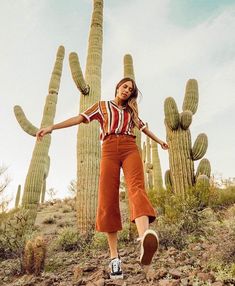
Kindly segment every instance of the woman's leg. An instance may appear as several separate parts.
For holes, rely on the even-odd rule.
[[[112,259],[118,257],[117,242],[117,232],[110,232],[112,233],[107,233],[107,237],[110,251],[110,258]]]
[[[149,220],[148,216],[141,216],[137,218],[136,217],[135,221],[139,236],[141,238],[144,234],[147,229],[149,229]]]

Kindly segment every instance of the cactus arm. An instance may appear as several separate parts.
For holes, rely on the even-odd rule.
[[[72,75],[72,77],[76,85],[80,92],[84,95],[88,95],[90,90],[90,88],[88,84],[85,81],[81,68],[79,60],[77,53],[73,52],[74,53],[70,53],[69,58],[69,62]]]
[[[191,79],[187,81],[185,92],[185,95],[182,109],[184,110],[182,111],[189,110],[194,114],[196,113],[198,105],[199,98],[198,91],[198,85],[196,80],[195,79]]]
[[[205,154],[207,150],[208,144],[208,139],[206,134],[204,133],[200,133],[202,134],[199,134],[194,143],[192,150],[192,158],[194,161],[197,160],[201,159]]]
[[[201,175],[205,175],[209,178],[210,178],[211,172],[211,166],[209,160],[205,158],[203,158],[200,162],[198,166],[196,174],[196,178],[200,176]]]
[[[36,136],[36,134],[38,130],[38,128],[33,125],[26,117],[25,114],[20,106],[16,105],[15,107],[14,105],[14,113],[18,122],[23,130],[27,133],[32,136]]]
[[[57,49],[56,59],[49,84],[49,89],[48,87],[49,94],[53,94],[54,93],[58,94],[59,89],[60,85],[61,76],[62,72],[63,61],[64,59],[65,49],[63,46],[59,46],[58,51]]]
[[[191,111],[190,110],[187,110],[183,111],[180,115],[180,122],[182,129],[186,130],[187,129],[188,129],[192,122],[192,117],[193,115]]]
[[[179,114],[177,106],[175,101],[174,98],[170,97],[169,97],[165,99],[164,105],[165,121],[167,125],[170,129],[175,130],[178,128],[179,124]]]
[[[126,54],[124,57],[124,77],[128,77],[134,79],[135,79],[133,64],[133,60],[131,55],[130,54]]]

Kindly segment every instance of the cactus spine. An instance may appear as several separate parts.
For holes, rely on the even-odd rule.
[[[194,161],[202,158],[206,152],[208,144],[208,142],[206,134],[201,134],[197,137],[192,149],[191,136],[189,128],[192,121],[192,116],[196,113],[198,105],[198,85],[196,80],[190,78],[186,85],[185,95],[183,105],[183,112],[179,114],[177,106],[173,98],[169,96],[165,101],[164,106],[165,118],[165,122],[167,134],[167,140],[169,147],[169,155],[170,171],[168,170],[165,176],[166,180],[166,185],[172,189],[176,193],[182,193],[191,187],[195,185],[196,180],[194,174]]]
[[[99,134],[99,128],[98,124],[93,122],[87,126],[81,124],[78,129],[77,138],[77,180],[78,184],[77,191],[77,211],[78,227],[81,232],[86,233],[90,228],[94,228],[97,204],[97,195],[99,172],[100,151]],[[70,55],[70,66],[74,82],[81,93],[80,102],[80,113],[101,99],[101,74],[102,54],[103,32],[103,0],[94,0],[93,5],[93,10],[90,29],[87,60],[86,65],[85,77],[83,76],[77,54],[72,52]]]
[[[36,218],[36,212],[37,206],[39,202],[42,189],[43,185],[45,182],[49,169],[49,160],[48,153],[50,145],[51,139],[51,135],[47,134],[41,142],[36,141],[28,172],[25,183],[22,204],[23,207],[32,211],[31,219],[33,224]],[[64,46],[59,46],[57,53],[56,60],[50,81],[49,86],[49,93],[46,98],[46,102],[44,108],[43,117],[41,123],[41,128],[47,126],[52,125],[54,120],[56,109],[57,97],[59,89],[64,55]],[[35,136],[38,129],[31,124],[26,118],[23,111],[20,106],[15,106],[14,109],[15,115],[20,125],[24,131],[33,136]]]
[[[19,206],[20,197],[21,193],[21,185],[19,185],[17,191],[15,202],[15,208],[18,208]]]

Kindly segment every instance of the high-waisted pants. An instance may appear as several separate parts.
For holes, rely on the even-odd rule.
[[[136,218],[143,216],[148,216],[150,223],[154,221],[156,217],[155,212],[148,198],[145,190],[143,165],[135,139],[133,136],[125,135],[108,135],[103,142],[102,146],[100,168],[98,199],[98,206],[96,220],[96,230],[102,232],[115,232],[122,229],[121,217],[120,213],[119,202],[120,169],[122,167],[127,187],[130,211],[130,220],[134,223]]]

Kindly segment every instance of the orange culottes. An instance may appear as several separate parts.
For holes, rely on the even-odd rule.
[[[99,189],[98,194],[98,206],[96,220],[96,230],[102,232],[115,232],[122,229],[121,216],[120,214],[119,201],[120,170],[122,167],[127,187],[130,211],[130,218],[133,223],[139,216],[148,216],[150,223],[154,221],[156,217],[155,212],[148,198],[145,190],[144,179],[143,165],[135,139],[133,136],[125,135],[120,135],[110,134],[103,140],[100,167]]]

